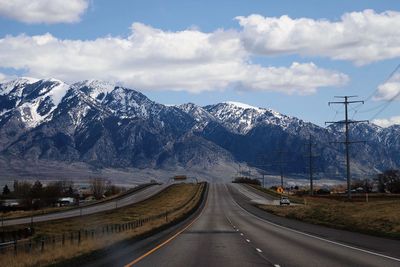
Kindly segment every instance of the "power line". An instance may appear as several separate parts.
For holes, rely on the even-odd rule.
[[[313,154],[313,152],[312,148],[314,144],[313,141],[312,135],[310,133],[308,144],[307,142],[308,150],[308,155],[306,156],[309,160],[309,170],[310,188],[310,195],[313,195],[313,169],[314,171],[313,162],[313,158],[316,158],[317,156]]]
[[[381,84],[384,84],[388,82],[400,68],[400,62],[395,68],[387,77]],[[378,87],[364,100],[365,102],[368,101],[378,92],[379,88]],[[355,107],[356,108],[357,108],[361,106],[363,104],[360,104]]]
[[[279,165],[279,169],[281,181],[281,186],[283,189],[284,181],[284,164],[286,164],[294,161],[283,160],[283,155],[286,153],[288,153],[288,151],[282,150],[278,150],[274,152],[280,156],[278,156],[279,160],[278,161],[274,161],[269,163],[259,164],[258,164],[255,166],[261,167],[265,167],[273,165]]]
[[[369,122],[365,120],[361,121],[348,120],[348,105],[356,103],[360,103],[364,104],[364,101],[350,101],[347,99],[357,97],[355,96],[335,96],[335,98],[341,98],[345,100],[343,101],[339,101],[329,102],[328,105],[335,104],[343,104],[345,108],[345,120],[343,121],[335,121],[325,122],[325,124],[329,123],[336,124],[345,124],[345,141],[337,141],[332,143],[344,143],[346,147],[346,166],[347,186],[348,198],[351,199],[351,183],[350,164],[349,145],[355,143],[359,143],[361,142],[365,143],[365,141],[350,141],[349,136],[349,125],[352,124],[363,122]]]
[[[396,95],[389,99],[381,109],[376,113],[372,116],[370,120],[373,120],[374,119],[380,114],[394,101],[399,97],[400,97],[400,90]]]
[[[353,118],[355,117],[356,113],[368,113],[372,111],[378,110],[378,111],[370,120],[374,119],[375,118],[385,110],[400,94],[400,92],[397,93],[397,94],[386,102],[384,102],[373,107],[368,109],[362,110],[358,110],[358,108],[364,103],[360,103],[360,104],[355,106],[353,110],[355,111],[355,112],[352,117]],[[388,82],[400,69],[400,62],[394,69],[386,78],[381,84],[384,84]],[[379,90],[378,86],[376,88],[365,100],[365,102],[370,100]]]

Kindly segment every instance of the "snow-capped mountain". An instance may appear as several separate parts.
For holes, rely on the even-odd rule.
[[[280,167],[276,165],[279,150],[286,150],[285,160],[292,162],[285,167],[286,172],[296,174],[305,173],[304,146],[311,134],[316,144],[314,148],[315,152],[320,155],[315,164],[320,174],[332,177],[332,173],[342,173],[344,169],[343,160],[343,147],[328,142],[343,139],[343,132],[338,125],[323,128],[297,118],[284,115],[270,109],[255,107],[236,102],[227,102],[201,107],[191,103],[175,106],[166,106],[152,101],[140,92],[111,83],[93,80],[78,82],[70,85],[55,79],[46,79],[20,78],[0,85],[0,153],[4,160],[64,162],[83,162],[99,168],[124,168],[128,167],[151,168],[164,168],[196,166],[209,170],[217,164],[234,164],[239,161],[276,173]],[[384,128],[371,124],[359,124],[351,129],[351,138],[366,140],[367,144],[352,151],[354,158],[352,165],[354,173],[361,175],[400,166],[400,125]]]
[[[24,126],[28,128],[32,128],[35,127],[47,119],[50,119],[50,116],[70,87],[63,82],[55,79],[39,80],[31,78],[22,78],[0,85],[0,96],[2,99],[2,104],[0,107],[0,113],[5,117],[19,117]]]

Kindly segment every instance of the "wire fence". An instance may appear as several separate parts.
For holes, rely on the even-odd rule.
[[[190,210],[196,209],[201,201],[201,195],[205,190],[205,185],[199,187],[195,193],[186,202],[174,208],[166,210],[167,211],[155,215],[147,216],[123,223],[113,224],[107,224],[90,229],[81,229],[76,231],[54,235],[50,235],[20,239],[18,235],[13,235],[15,236],[14,240],[4,242],[0,243],[0,254],[12,253],[17,256],[20,253],[42,253],[47,250],[55,249],[57,247],[62,247],[68,245],[75,245],[79,246],[83,241],[100,238],[107,236],[134,230],[155,221],[159,221],[160,219],[164,219],[166,223],[170,222],[170,216],[179,211],[182,211],[190,206],[196,199],[200,195],[198,202]]]

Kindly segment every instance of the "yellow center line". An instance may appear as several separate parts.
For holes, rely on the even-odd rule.
[[[208,202],[208,197],[207,197],[205,206],[204,207],[200,214],[194,219],[188,225],[168,239],[155,247],[147,252],[141,256],[137,258],[131,262],[125,265],[124,267],[130,267],[137,263],[146,257],[150,255],[161,248],[165,245],[172,241],[174,239],[179,235],[182,233],[195,223],[200,217],[203,213]]]

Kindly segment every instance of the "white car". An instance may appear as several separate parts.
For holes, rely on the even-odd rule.
[[[286,197],[281,197],[280,201],[280,205],[290,205],[290,200]]]

